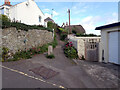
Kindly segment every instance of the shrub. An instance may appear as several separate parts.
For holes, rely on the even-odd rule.
[[[40,52],[43,53],[48,51],[48,47],[49,45],[47,43],[45,46],[44,44],[41,48],[40,46]]]
[[[53,24],[50,20],[48,23],[47,21],[47,27],[51,29],[55,28],[54,27],[54,22]]]
[[[0,17],[0,21],[5,22],[10,22],[10,20],[6,15],[2,15],[1,13]]]
[[[72,30],[72,33],[76,34],[77,32],[74,30]]]
[[[48,55],[47,53],[46,57],[50,59],[51,59],[55,58],[54,54]]]
[[[20,51],[22,52],[17,52],[13,55],[13,59],[11,60],[16,61],[22,59],[27,59],[31,58],[31,54],[30,53],[25,51]]]
[[[17,50],[19,51],[12,55],[12,58],[9,58],[8,52],[9,54],[9,49],[4,47],[2,49],[2,60],[0,60],[1,61],[16,61],[22,59],[27,59],[32,58],[32,55],[39,54],[43,53],[48,51],[48,46],[51,45],[52,45],[54,49],[57,45],[58,44],[56,38],[56,34],[53,41],[53,42],[46,44],[42,46],[30,48],[30,49],[23,51]],[[51,54],[50,56],[47,57],[50,58],[48,57],[52,58]]]
[[[67,57],[71,59],[75,59],[78,58],[77,50],[74,48],[72,42],[67,42],[69,43],[65,44],[64,48],[64,52],[66,56]]]
[[[92,34],[85,34],[77,33],[76,36],[79,37],[100,37],[98,35]]]
[[[67,35],[68,31],[62,28],[59,28],[59,30],[60,40],[64,41],[67,37]]]
[[[67,34],[63,34],[60,36],[60,40],[64,41],[67,37]]]
[[[2,60],[6,61],[8,59],[9,55],[8,56],[9,50],[9,49],[5,47],[3,47],[2,50]]]
[[[77,37],[81,36],[85,36],[83,34],[77,33],[76,34]]]
[[[81,59],[84,60],[85,60],[85,58],[82,54]]]
[[[58,25],[50,21],[48,22],[47,23],[47,28],[51,29],[52,31],[54,29],[56,31],[58,27]]]
[[[26,31],[34,29],[43,30],[47,30],[51,32],[53,31],[51,30],[53,29],[44,27],[41,25],[27,25],[23,23],[17,22],[10,22],[10,19],[5,15],[0,15],[0,22],[2,22],[2,26],[0,23],[0,28],[1,26],[4,30],[4,28],[14,27],[18,30],[19,29]]]

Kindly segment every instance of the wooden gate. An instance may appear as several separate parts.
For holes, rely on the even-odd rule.
[[[86,42],[85,45],[85,59],[91,61],[98,61],[99,57],[99,52],[98,54],[99,50],[99,42]]]

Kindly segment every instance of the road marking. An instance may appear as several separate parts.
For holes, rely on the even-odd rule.
[[[55,84],[41,79],[39,78],[35,78],[37,77],[32,76],[20,71],[13,69],[10,68],[2,65],[0,65],[0,67],[4,68],[11,71],[15,72],[28,77],[33,79],[38,80],[42,82],[50,84],[59,88],[66,89],[68,88],[63,87],[65,86]]]

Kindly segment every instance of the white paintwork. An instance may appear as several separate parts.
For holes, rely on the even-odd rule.
[[[116,63],[116,64],[120,64],[118,61],[118,33],[120,33],[120,32],[111,32],[109,33],[109,62]],[[120,34],[119,34],[120,35]]]
[[[5,16],[7,12],[6,13],[6,8],[10,9],[9,10],[9,15],[7,15],[12,20],[10,21],[15,21],[13,20],[20,22],[20,20],[22,24],[23,23],[30,25],[43,25],[44,27],[45,22],[44,21],[45,17],[44,19],[44,15],[40,9],[37,5],[34,0],[27,0],[27,1],[17,4],[13,6],[10,6],[4,5],[5,9],[4,10],[4,14]],[[41,18],[41,22],[39,22],[39,15]]]
[[[109,36],[110,38],[109,33],[114,32],[118,32],[120,29],[120,25],[119,27],[115,27],[103,29],[101,31],[101,39],[99,53],[99,61],[101,62],[106,62],[106,63],[110,61],[109,58],[110,54],[109,56],[109,46],[110,46],[112,45],[108,45],[112,42],[109,43]],[[102,52],[104,49],[104,61],[102,59]],[[115,40],[116,42],[116,40],[119,41],[120,39],[120,38],[119,38]],[[117,53],[119,52],[117,51],[113,51]],[[113,41],[113,42],[114,42],[115,41]],[[119,58],[118,57],[118,59],[119,59]],[[119,60],[118,61],[119,63]],[[117,64],[117,63],[116,62],[116,64]]]
[[[9,17],[9,12],[10,6],[4,5],[2,6],[0,6],[0,14],[3,14]],[[5,9],[2,9],[3,8]]]
[[[69,39],[69,41],[71,41],[72,42],[74,47],[77,49],[79,58],[81,58],[83,55],[85,58],[85,42],[91,42],[92,39],[94,42],[100,42],[101,37],[77,37],[72,35],[68,35]]]

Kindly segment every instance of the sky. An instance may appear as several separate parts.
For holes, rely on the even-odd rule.
[[[71,25],[82,25],[83,27],[86,31],[86,33],[91,33],[98,34],[99,36],[100,32],[101,31],[95,30],[96,27],[108,24],[113,23],[118,21],[118,2],[36,2],[38,6],[42,11],[45,15],[47,17],[51,17],[51,14],[53,14],[53,19],[57,24],[61,26],[63,23],[64,21],[64,23],[68,22],[69,18],[68,17],[68,12],[67,14],[68,9],[70,9],[71,21]],[[18,2],[12,2],[11,4],[13,5],[17,3],[20,3]]]

